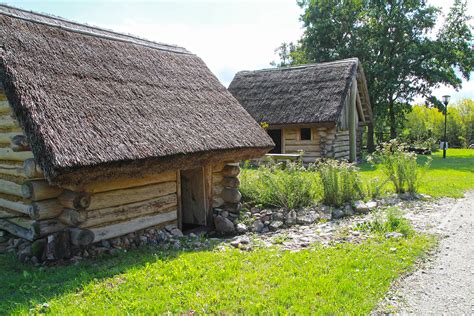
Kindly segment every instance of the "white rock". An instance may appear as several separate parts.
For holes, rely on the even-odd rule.
[[[358,213],[368,213],[369,211],[369,209],[365,202],[359,200],[354,203],[355,211]]]
[[[246,225],[242,223],[238,223],[236,226],[236,231],[239,233],[246,233],[248,230]]]
[[[370,201],[366,203],[367,208],[371,211],[375,209],[377,206],[377,202],[375,201]]]

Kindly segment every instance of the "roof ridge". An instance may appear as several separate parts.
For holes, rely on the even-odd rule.
[[[253,70],[247,70],[239,71],[239,73],[249,73],[264,72],[283,71],[287,71],[301,69],[312,68],[320,66],[327,66],[352,62],[359,62],[359,59],[356,57],[351,57],[353,58],[349,58],[338,60],[326,62],[317,63],[303,64],[299,65],[282,67],[268,68]]]
[[[37,12],[23,9],[0,3],[0,14],[34,23],[45,25],[62,29],[67,31],[110,40],[114,40],[161,50],[163,50],[177,53],[192,54],[183,47],[176,45],[157,42],[134,35],[123,33],[97,26],[77,22],[61,17],[50,14]],[[45,18],[53,21],[66,23],[73,26],[70,26],[61,25],[35,19],[34,17],[41,18]],[[3,9],[17,11],[34,16],[30,18],[18,15]],[[89,30],[83,30],[72,27],[74,26],[84,28]],[[93,31],[102,32],[102,33],[96,33]]]

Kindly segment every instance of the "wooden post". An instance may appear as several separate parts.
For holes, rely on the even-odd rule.
[[[357,82],[355,78],[352,81],[351,91],[350,94],[349,113],[348,117],[349,123],[348,121],[349,131],[349,161],[353,162],[356,161],[356,106],[357,86]]]
[[[182,211],[181,192],[181,177],[180,170],[177,170],[176,173],[176,184],[177,204],[177,213],[178,227],[181,231],[182,229]]]

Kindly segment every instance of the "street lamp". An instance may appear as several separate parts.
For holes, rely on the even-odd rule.
[[[446,95],[442,96],[442,101],[445,106],[444,110],[445,120],[444,133],[443,152],[443,159],[447,158],[446,157],[447,143],[447,107],[450,100],[450,96],[449,95]]]

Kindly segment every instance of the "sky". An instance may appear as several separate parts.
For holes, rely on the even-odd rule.
[[[270,67],[270,62],[277,59],[275,49],[283,42],[297,41],[303,32],[299,17],[302,11],[297,5],[295,0],[157,0],[137,0],[82,0],[0,0],[4,3],[24,9],[57,15],[77,22],[84,23],[135,35],[154,41],[181,46],[201,57],[211,70],[226,87],[236,72],[242,70],[252,70]],[[453,102],[463,98],[474,98],[474,73],[470,82],[463,81],[463,87],[458,91],[448,87],[441,87],[433,93],[439,97],[450,93]],[[453,0],[428,0],[429,3],[441,8],[446,14]],[[470,4],[468,15],[474,16],[474,4]]]

